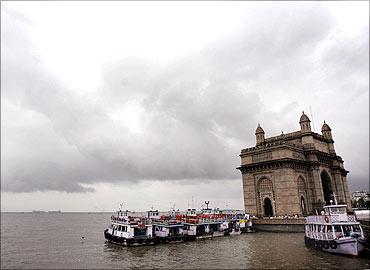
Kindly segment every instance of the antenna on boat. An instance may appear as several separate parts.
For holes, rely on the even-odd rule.
[[[333,191],[333,195],[332,195],[334,199],[335,205],[339,204],[338,203],[337,200],[336,196],[337,197]]]
[[[207,205],[206,209],[209,209],[208,206],[210,202],[211,201],[205,201],[206,207]]]
[[[194,208],[194,197],[192,195],[192,208]]]

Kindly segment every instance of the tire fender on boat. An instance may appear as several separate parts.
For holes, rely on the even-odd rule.
[[[322,245],[324,249],[328,249],[329,247],[330,246],[328,241],[323,241]]]
[[[336,249],[337,248],[337,244],[336,241],[332,240],[331,242],[330,240],[330,246],[332,249]]]

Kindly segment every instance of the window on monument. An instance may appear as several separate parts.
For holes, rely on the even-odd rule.
[[[260,186],[259,184],[260,190],[261,191],[272,191],[272,184],[271,180],[264,178],[266,179],[262,179],[260,182]]]

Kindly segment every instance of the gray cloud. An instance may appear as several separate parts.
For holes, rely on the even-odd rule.
[[[61,74],[51,74],[36,53],[27,35],[27,21],[9,9],[2,12],[2,153],[2,187],[4,191],[25,192],[40,190],[57,190],[71,192],[92,191],[83,185],[104,182],[136,182],[142,180],[186,180],[205,181],[240,178],[240,174],[234,168],[238,166],[240,149],[254,144],[254,132],[257,122],[261,122],[269,136],[297,130],[300,111],[312,104],[316,114],[327,119],[338,139],[338,154],[342,155],[350,172],[349,181],[351,188],[366,188],[368,176],[368,45],[368,28],[362,35],[344,40],[332,39],[335,23],[327,11],[319,6],[297,5],[282,7],[274,4],[268,7],[254,9],[247,14],[244,25],[240,30],[210,44],[200,51],[177,60],[163,67],[144,59],[121,59],[105,68],[102,84],[97,91],[82,95],[64,86]],[[135,104],[143,111],[139,119],[142,131],[134,134],[119,120],[112,118],[111,113],[123,110],[129,104]],[[322,44],[330,44],[322,50],[318,50]],[[277,109],[272,108],[278,103],[283,104]],[[315,127],[320,130],[322,119]],[[355,132],[361,124],[361,132]],[[358,163],[358,157],[366,157]]]

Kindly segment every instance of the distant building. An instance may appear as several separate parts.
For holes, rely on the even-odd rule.
[[[358,202],[361,197],[364,201],[365,202],[370,201],[370,193],[366,191],[356,191],[352,193],[352,200]]]
[[[335,193],[338,203],[346,204],[351,211],[351,206],[346,176],[348,171],[344,169],[342,158],[335,153],[334,143],[330,127],[324,122],[320,134],[311,131],[310,120],[303,112],[299,122],[301,129],[298,131],[269,138],[265,138],[265,132],[259,124],[256,130],[256,146],[241,150],[241,166],[237,168],[241,171],[242,175],[245,209],[247,213],[258,216],[306,215],[329,204],[334,200],[333,193]]]

